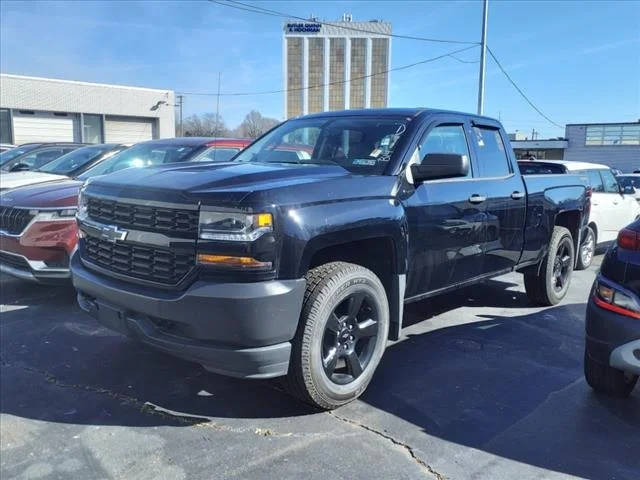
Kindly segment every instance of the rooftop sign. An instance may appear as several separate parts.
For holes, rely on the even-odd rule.
[[[321,29],[321,24],[315,23],[286,23],[286,29],[287,33],[319,33]]]

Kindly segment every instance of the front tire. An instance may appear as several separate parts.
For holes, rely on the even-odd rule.
[[[389,327],[389,308],[385,290],[377,275],[362,266],[343,262],[332,262],[310,270],[306,276],[307,284],[300,321],[293,345],[289,370],[286,380],[287,388],[293,395],[314,406],[324,409],[334,409],[354,400],[366,389],[385,350]]]
[[[590,267],[594,257],[597,243],[596,235],[593,229],[588,226],[585,230],[585,235],[580,246],[577,259],[576,270],[584,270]]]
[[[608,365],[602,364],[592,359],[589,354],[587,349],[585,349],[584,364],[584,371],[586,380],[590,387],[597,392],[616,397],[628,397],[633,390],[638,380],[638,376],[629,374],[613,368]]]
[[[558,304],[564,297],[568,291],[575,260],[574,246],[572,236],[568,229],[555,225],[549,245],[549,250],[540,268],[538,273],[525,273],[524,278],[525,289],[529,298],[534,304],[542,306],[549,306]]]

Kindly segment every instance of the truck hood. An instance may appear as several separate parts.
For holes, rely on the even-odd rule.
[[[23,207],[44,208],[67,207],[73,207],[77,206],[77,198],[79,190],[83,183],[67,179],[66,181],[60,181],[27,186],[19,189],[3,191],[0,195],[0,205],[4,207]]]
[[[3,172],[0,176],[0,190],[11,189],[33,184],[68,179],[68,177],[59,175],[52,174],[33,171],[24,171],[22,172]]]
[[[394,177],[355,176],[340,166],[322,165],[247,163],[230,162],[218,164],[186,164],[130,169],[91,179],[86,192],[123,198],[192,204],[196,202],[213,205],[224,203],[229,204],[243,203],[250,204],[276,203],[281,205],[287,203],[305,203],[309,201],[336,200],[369,196],[389,196]],[[353,182],[353,178],[360,178],[366,185],[360,183],[356,186]]]

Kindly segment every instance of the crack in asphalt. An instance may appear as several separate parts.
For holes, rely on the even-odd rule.
[[[285,433],[278,432],[268,428],[260,428],[242,429],[216,423],[212,421],[209,417],[186,414],[168,409],[146,401],[102,387],[80,384],[65,383],[49,372],[26,365],[19,365],[10,363],[0,355],[0,366],[8,368],[17,368],[44,377],[45,381],[61,388],[68,388],[82,390],[100,395],[104,395],[119,401],[124,405],[137,407],[141,413],[157,416],[191,426],[235,433],[252,433],[257,436],[270,437],[292,437],[333,436],[329,433],[295,434],[291,432]]]
[[[340,421],[365,430],[383,438],[400,447],[405,450],[408,455],[427,473],[439,480],[445,480],[448,478],[440,473],[420,458],[418,456],[415,452],[414,448],[408,444],[396,439],[392,436],[360,422],[338,415],[333,411],[325,412]]]

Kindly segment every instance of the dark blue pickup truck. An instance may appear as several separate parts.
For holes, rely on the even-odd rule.
[[[77,216],[80,229],[79,249],[70,262],[80,306],[106,326],[166,352],[198,362],[212,372],[246,378],[284,377],[291,392],[308,402],[327,410],[348,403],[363,392],[377,367],[389,338],[398,339],[402,328],[403,305],[515,270],[523,273],[527,292],[535,304],[554,305],[566,295],[575,262],[575,254],[590,203],[581,179],[568,175],[521,176],[505,131],[497,120],[467,114],[429,109],[386,109],[322,113],[289,120],[271,130],[228,163],[152,167],[122,171],[87,182],[81,191]]]

